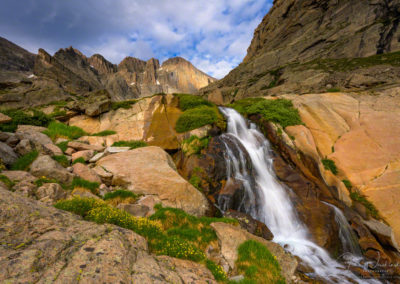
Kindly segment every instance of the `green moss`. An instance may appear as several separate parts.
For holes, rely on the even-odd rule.
[[[239,273],[245,274],[245,281],[255,281],[255,283],[264,283],[268,284],[273,283],[280,284],[286,283],[281,273],[281,269],[279,264],[275,256],[262,244],[256,241],[252,240],[248,240],[240,245],[238,249],[238,258],[236,262],[236,266]],[[243,282],[246,283],[252,283],[250,282]]]
[[[120,108],[127,109],[131,108],[131,107],[139,101],[136,100],[126,100],[128,101],[114,102],[111,104],[111,108],[112,110],[116,110]]]
[[[76,159],[72,162],[72,165],[79,163],[84,164],[86,164],[86,160],[82,157],[80,157]]]
[[[106,193],[103,199],[106,200],[117,198],[117,197],[122,198],[130,198],[137,199],[139,196],[132,192],[127,190],[119,189],[112,192]]]
[[[213,106],[213,104],[199,96],[188,94],[173,94],[179,98],[179,108],[184,111],[195,108],[201,106]]]
[[[50,114],[48,115],[53,118],[62,117],[67,115],[67,112],[64,110],[56,110],[54,111]]]
[[[130,149],[134,149],[142,147],[145,147],[149,145],[146,142],[138,140],[139,141],[132,140],[130,141],[118,141],[113,143],[112,146],[119,147],[130,147]]]
[[[48,127],[48,129],[43,132],[45,134],[49,136],[52,140],[56,140],[58,138],[76,139],[81,137],[82,136],[83,136],[88,134],[80,128],[76,126],[69,126],[65,124],[57,122],[51,122]]]
[[[302,124],[302,122],[297,109],[294,108],[292,103],[290,100],[284,99],[268,100],[260,98],[249,98],[238,101],[228,106],[233,108],[243,115],[262,114],[263,119],[277,123],[278,123],[284,128],[288,126]]]
[[[342,181],[348,190],[351,190],[352,189],[352,185],[350,181],[346,179],[342,180]]]
[[[338,174],[338,170],[336,166],[334,161],[329,159],[323,159],[322,162],[323,165],[326,170],[330,170],[334,175],[337,175]]]
[[[209,124],[212,124],[218,121],[218,111],[215,107],[203,106],[199,106],[199,107],[187,110],[178,118],[175,128],[178,133],[181,133],[196,129]]]
[[[66,168],[67,167],[71,164],[70,163],[66,156],[64,155],[55,155],[57,156],[52,156],[52,158],[64,167]]]
[[[207,148],[210,140],[210,137],[206,137],[200,138],[195,135],[193,135],[189,137],[191,138],[185,139],[182,143],[182,149],[184,153],[188,156],[192,155],[193,154],[200,154],[203,149]]]
[[[91,136],[100,136],[102,137],[116,134],[116,131],[110,130],[104,130],[106,131],[102,131],[94,134],[91,134]]]
[[[34,160],[38,157],[39,153],[35,150],[24,155],[17,159],[17,161],[11,166],[11,170],[17,170],[26,171]]]
[[[72,188],[85,188],[90,190],[93,194],[97,194],[98,193],[99,183],[95,182],[91,182],[83,179],[82,178],[74,177],[74,178],[71,185]]]
[[[0,174],[0,182],[3,182],[7,187],[7,188],[11,190],[14,185],[14,182],[10,180],[7,176],[3,175]]]
[[[350,198],[354,201],[361,202],[359,203],[363,204],[368,211],[371,216],[376,219],[381,219],[380,215],[378,211],[374,205],[369,201],[368,202],[367,197],[357,192],[354,192],[350,193]]]
[[[2,113],[13,119],[10,123],[0,124],[0,131],[9,132],[14,132],[17,128],[18,125],[30,125],[47,127],[52,120],[52,118],[40,111],[36,110],[32,110],[33,114],[32,115],[28,113],[21,110],[3,110]]]

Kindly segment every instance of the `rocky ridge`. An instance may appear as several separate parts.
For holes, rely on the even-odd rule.
[[[40,48],[37,55],[28,52],[3,38],[0,38],[0,45],[2,52],[0,63],[1,72],[0,99],[3,108],[12,108],[42,105],[59,100],[76,100],[92,91],[107,90],[112,101],[120,101],[149,96],[158,93],[166,92],[171,93],[192,93],[216,80],[196,68],[189,62],[179,57],[166,60],[161,66],[157,59],[152,58],[146,62],[136,58],[127,57],[117,66],[106,60],[103,56],[96,54],[88,58],[78,50],[71,47],[58,50],[53,56]]]
[[[320,93],[330,89],[350,90],[354,91],[375,88],[379,89],[398,84],[399,78],[399,41],[400,31],[398,27],[400,6],[400,1],[342,1],[330,0],[316,1],[312,0],[302,1],[295,0],[285,1],[274,1],[274,5],[255,31],[254,36],[244,61],[224,78],[202,90],[201,94],[216,102],[224,103],[247,97],[291,93],[295,94]]]

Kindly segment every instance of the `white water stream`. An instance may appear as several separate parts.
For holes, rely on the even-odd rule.
[[[254,218],[266,224],[274,235],[273,241],[278,243],[288,251],[301,258],[304,263],[314,269],[316,278],[321,278],[328,283],[380,283],[379,281],[373,280],[360,279],[340,263],[331,258],[326,250],[311,241],[307,227],[301,222],[289,197],[290,189],[280,183],[277,179],[273,170],[273,163],[269,141],[263,135],[252,123],[249,128],[246,121],[235,109],[221,108],[228,121],[227,133],[221,136],[226,148],[226,155],[228,183],[234,180],[242,182],[245,189],[245,196],[242,203],[239,207]],[[218,200],[222,210],[228,209],[224,204],[224,200]],[[251,161],[246,160],[246,151]],[[253,175],[253,179],[248,178]]]

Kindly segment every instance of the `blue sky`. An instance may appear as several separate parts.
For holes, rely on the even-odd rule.
[[[271,7],[272,0],[125,0],[2,0],[0,12],[0,35],[35,53],[40,46],[52,54],[60,48],[73,46],[89,56],[95,53],[100,53],[113,63],[119,63],[125,56],[133,56],[146,60],[154,56],[162,61],[172,56],[181,56],[189,60],[196,66],[214,77],[221,78],[241,62],[251,41],[254,30]]]

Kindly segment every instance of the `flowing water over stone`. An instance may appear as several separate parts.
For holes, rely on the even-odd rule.
[[[289,197],[290,189],[278,181],[273,170],[273,162],[271,148],[269,142],[257,128],[254,124],[248,125],[245,119],[235,110],[227,108],[220,108],[229,123],[227,133],[222,135],[226,150],[225,156],[227,164],[227,183],[241,182],[245,191],[242,202],[237,209],[249,214],[254,218],[266,224],[274,235],[273,241],[278,243],[291,253],[301,258],[305,265],[313,268],[314,272],[311,277],[321,278],[328,283],[355,283],[349,280],[359,283],[381,283],[375,280],[368,280],[360,279],[344,266],[330,257],[327,251],[313,242],[310,237],[307,227],[301,222]],[[228,209],[227,201],[222,198],[217,202],[222,210]]]

